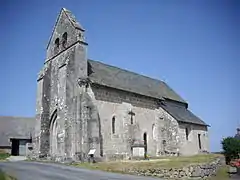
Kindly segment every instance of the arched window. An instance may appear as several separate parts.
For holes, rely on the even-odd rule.
[[[57,53],[58,53],[59,49],[60,42],[58,37],[55,41],[54,46],[54,52]]]
[[[66,48],[67,44],[67,32],[65,32],[62,37],[62,44],[63,48]]]
[[[147,134],[146,131],[143,135],[144,147],[144,157],[147,158],[147,143],[148,145],[147,140]]]
[[[188,127],[185,128],[186,140],[188,140],[189,136],[189,131]]]
[[[145,145],[147,145],[147,135],[146,131],[143,135],[144,146]]]
[[[155,123],[154,125],[153,123],[152,128],[153,140],[157,140],[157,131]]]
[[[112,134],[115,134],[115,116],[113,116],[112,121]]]

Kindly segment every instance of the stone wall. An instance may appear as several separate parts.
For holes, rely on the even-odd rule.
[[[216,175],[216,172],[219,167],[224,164],[220,158],[213,161],[213,162],[202,164],[190,165],[186,167],[178,168],[160,168],[162,167],[151,169],[143,169],[145,170],[137,169],[131,169],[125,170],[129,173],[144,176],[153,176],[161,178],[170,179],[206,179],[212,176]]]
[[[209,152],[209,144],[208,131],[206,126],[197,125],[193,124],[179,123],[179,129],[178,129],[180,140],[180,151],[181,155],[194,155],[196,154]],[[200,134],[201,146],[201,150],[199,146],[198,134]],[[188,139],[186,136],[186,127],[188,130]]]
[[[104,155],[109,156],[115,160],[117,156],[126,158],[131,157],[132,153],[131,144],[134,140],[139,141],[143,141],[143,134],[147,132],[147,153],[151,156],[182,155],[192,155],[208,151],[209,149],[207,127],[198,125],[180,123],[168,113],[160,107],[155,99],[128,92],[123,91],[107,87],[92,84],[88,91],[88,92],[97,108],[95,109],[98,111],[101,124],[101,131],[103,142],[103,147]],[[112,132],[112,118],[115,117],[115,133]],[[186,139],[185,126],[189,128],[189,136],[187,141]],[[201,149],[199,149],[198,138],[198,134],[201,134]],[[129,112],[135,113],[132,117],[133,124],[131,124],[131,116]]]
[[[83,101],[79,103],[80,98],[85,90],[85,85],[81,87],[78,83],[79,78],[83,79],[87,77],[87,58],[86,53],[87,45],[84,41],[83,31],[79,29],[74,28],[71,24],[65,13],[61,11],[47,47],[47,56],[42,70],[40,71],[38,79],[37,98],[36,119],[35,134],[33,138],[33,146],[34,150],[33,156],[38,156],[43,157],[50,156],[55,159],[62,160],[69,158],[78,159],[78,154],[84,150],[85,155],[89,149],[86,150],[85,146],[89,141],[82,139],[82,135],[87,134],[87,129],[85,129],[83,133],[81,129],[84,123],[80,121],[84,115],[84,107],[78,104],[84,103]],[[55,112],[57,113],[55,126],[51,126],[55,120],[52,118]],[[62,36],[67,33],[67,37],[65,40]],[[58,46],[56,46],[56,40],[60,40]],[[54,128],[55,133],[52,132]],[[53,141],[55,145],[53,146]]]
[[[11,147],[6,147],[2,148],[0,145],[0,153],[4,152],[5,153],[11,154]]]
[[[178,133],[178,124],[176,120],[165,111],[159,107],[155,99],[111,88],[95,85],[93,84],[89,91],[90,96],[94,99],[94,103],[96,104],[101,123],[101,131],[103,139],[103,154],[106,156],[112,156],[113,160],[117,156],[126,158],[131,157],[132,153],[131,144],[135,142],[143,144],[143,136],[145,132],[147,135],[147,153],[151,156],[166,155],[166,152],[169,153],[177,154],[179,138]],[[115,133],[112,132],[112,122],[113,116],[115,119]],[[163,145],[163,140],[166,143]],[[133,115],[129,114],[131,111]]]
[[[46,53],[47,58],[46,61],[51,58],[57,55],[62,51],[64,51],[67,46],[75,43],[83,37],[83,31],[80,29],[78,29],[74,28],[66,15],[63,11],[61,11],[58,18],[51,35],[49,43],[47,46],[47,55]],[[63,40],[63,35],[66,31],[67,33],[67,44],[64,48],[62,45],[64,38]],[[58,38],[59,40],[59,47],[57,50],[55,47],[56,39]]]

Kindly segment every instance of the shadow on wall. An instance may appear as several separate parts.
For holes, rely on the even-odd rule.
[[[101,131],[101,124],[100,117],[99,113],[97,113],[97,117],[99,125],[99,135],[100,149],[100,156],[103,157],[103,139]]]
[[[138,107],[152,109],[158,109],[159,107],[159,106],[156,101],[152,98],[129,92],[121,90],[118,89],[118,90],[111,88],[107,87],[103,87],[95,84],[92,84],[92,89],[95,95],[96,100],[98,100],[115,103],[119,103],[119,104],[123,103],[123,102],[132,104],[133,106]]]
[[[98,148],[99,154],[102,158],[103,154],[103,140],[101,132],[101,121],[99,113],[96,104],[95,106],[91,98],[88,93],[84,93],[86,103],[89,108],[89,117],[88,128],[91,128],[89,129],[88,130],[90,142],[91,143],[95,144]],[[97,134],[95,134],[96,129],[98,130]],[[99,142],[99,146],[97,145]]]

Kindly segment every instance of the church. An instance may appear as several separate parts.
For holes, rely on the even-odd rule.
[[[163,156],[173,156],[192,155],[209,152],[208,124],[192,113],[188,108],[188,103],[184,100],[172,89],[163,81],[151,78],[97,61],[88,59],[87,50],[89,44],[85,41],[84,34],[85,30],[69,10],[62,8],[56,22],[47,47],[46,59],[37,79],[37,100],[35,127],[34,134],[32,138],[32,156],[40,158],[48,157],[55,161],[64,161],[70,159],[77,161],[85,161],[91,152],[95,158],[107,160],[120,159],[130,159],[136,157],[143,157],[148,155],[152,157]]]

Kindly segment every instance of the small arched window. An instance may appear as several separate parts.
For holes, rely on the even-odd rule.
[[[54,52],[57,53],[58,53],[59,49],[60,42],[58,37],[55,41],[54,46]]]
[[[186,140],[188,140],[189,136],[189,131],[188,127],[185,128]]]
[[[153,140],[157,140],[157,131],[155,123],[154,125],[153,123],[152,128]]]
[[[146,131],[143,135],[144,146],[145,145],[147,145],[147,135]]]
[[[62,44],[63,48],[66,48],[67,44],[67,32],[65,32],[62,37]]]
[[[115,134],[115,116],[113,116],[112,119],[112,134]]]

